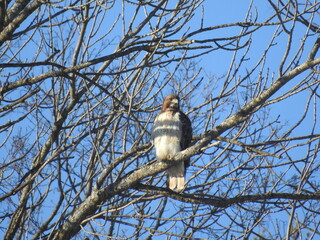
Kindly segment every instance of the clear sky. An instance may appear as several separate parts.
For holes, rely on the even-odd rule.
[[[246,20],[247,11],[251,1],[247,0],[238,1],[234,0],[221,1],[212,0],[204,2],[204,11],[205,15],[204,22],[204,26],[210,26],[238,22],[242,22]],[[239,71],[239,76],[244,76],[247,70],[256,64],[258,60],[264,53],[265,49],[270,42],[273,35],[277,29],[277,26],[271,26],[257,31],[253,34],[252,38],[251,49],[247,57],[247,61],[244,66]],[[271,112],[274,116],[282,115],[291,125],[298,120],[305,109],[306,102],[309,95],[308,91],[296,95],[300,97],[289,98],[277,104],[272,105]],[[220,77],[227,73],[233,54],[231,51],[218,50],[201,57],[199,62],[207,73]],[[265,66],[275,78],[279,77],[278,73],[280,63],[283,59],[288,42],[288,36],[282,32],[280,36],[276,39],[276,43],[268,53]],[[252,8],[257,10],[256,15],[253,9],[248,19],[252,19],[257,18],[257,22],[262,23],[275,12],[266,1],[253,1]],[[306,33],[306,27],[298,23],[295,27],[291,50],[288,59],[291,60],[290,56],[292,57],[300,47],[301,41]],[[305,51],[302,55],[300,63],[305,61],[309,52],[313,46],[317,36],[312,36],[307,41]],[[213,37],[223,37],[227,35],[233,35],[239,33],[239,28],[233,27],[224,31],[218,31]],[[279,92],[275,96],[282,94],[301,80],[301,77],[297,77]],[[310,114],[306,120],[312,121]],[[292,23],[285,24],[290,27]],[[240,54],[245,50],[239,50]],[[320,111],[318,104],[317,111]],[[238,55],[238,59],[243,56]],[[256,75],[258,78],[258,71]],[[203,37],[209,37],[207,35]]]
[[[197,29],[202,23],[202,11],[204,14],[203,27],[207,27],[237,22],[252,21],[257,18],[258,24],[263,22],[275,11],[263,0],[258,0],[254,1],[251,7],[251,14],[247,15],[247,11],[251,2],[247,0],[205,0],[203,6],[192,20],[191,28]],[[265,50],[275,32],[281,33],[275,40],[276,44],[268,51],[264,69],[259,68],[251,75],[250,79],[253,83],[260,77],[268,77],[275,80],[278,77],[279,65],[282,60],[285,53],[288,41],[288,36],[275,26],[270,26],[266,28],[260,29],[253,33],[250,49],[245,57],[245,61],[237,74],[238,78],[244,77],[257,62],[265,54]],[[274,104],[270,106],[270,118],[275,119],[280,115],[280,121],[285,125],[281,131],[284,132],[298,121],[305,109],[309,94],[307,90],[291,98],[286,99],[280,103]],[[214,76],[214,78],[221,78],[221,84],[227,76],[230,66],[231,60],[234,55],[234,51],[227,51],[219,49],[211,52],[196,59],[197,64],[203,68],[202,76]],[[240,33],[241,27],[232,27],[217,30],[197,36],[195,40],[201,40],[207,38],[221,38],[230,36],[234,36]],[[300,127],[296,129],[292,136],[304,135],[307,129],[309,133],[312,126],[314,114],[320,112],[319,105],[309,107],[307,116],[303,121]],[[306,32],[306,27],[301,24],[297,24],[294,33],[292,44],[292,50],[289,54],[289,59],[296,53]],[[307,54],[311,48],[317,36],[311,36],[305,47],[305,53],[302,54],[300,63],[307,59]],[[300,81],[302,77],[298,76],[279,92],[275,96],[282,94]],[[237,52],[235,63],[236,65],[244,55],[247,49],[243,48]],[[112,44],[106,49],[102,49],[101,53],[106,54],[112,52],[116,44]],[[303,156],[304,153],[297,151],[297,157]],[[1,125],[9,119],[1,118]],[[115,37],[115,39],[105,39],[116,42],[119,38]],[[318,120],[316,129],[320,129],[319,121]],[[19,127],[14,130],[19,132]],[[220,118],[221,122],[225,118]],[[290,26],[291,22],[286,25]],[[111,25],[113,22],[107,23]],[[245,39],[249,40],[249,36]],[[288,62],[286,60],[285,67]],[[30,49],[25,50],[30,52]],[[312,103],[316,100],[311,100]],[[26,57],[28,60],[28,53]]]

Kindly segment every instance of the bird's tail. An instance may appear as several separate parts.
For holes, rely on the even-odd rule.
[[[184,189],[185,183],[185,169],[184,162],[179,162],[178,164],[171,167],[167,170],[168,176],[168,184],[170,189],[176,191],[181,191]]]

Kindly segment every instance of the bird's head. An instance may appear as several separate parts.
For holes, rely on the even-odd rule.
[[[180,100],[178,96],[176,95],[170,94],[172,95],[168,95],[164,100],[162,108],[162,111],[178,111],[179,109],[179,104]]]

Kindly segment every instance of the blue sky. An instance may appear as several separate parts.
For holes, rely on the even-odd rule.
[[[203,6],[204,16],[204,27],[244,21],[250,1],[244,0],[229,0],[225,1],[211,0],[206,0]],[[279,114],[282,123],[289,122],[282,130],[284,132],[294,124],[298,120],[305,108],[305,105],[309,95],[308,90],[280,103],[271,105],[270,108],[270,118],[275,119]],[[230,66],[230,62],[234,52],[221,50],[217,50],[202,56],[196,60],[199,66],[203,67],[203,73],[218,78],[223,82]],[[245,76],[248,70],[252,68],[263,54],[265,49],[276,29],[275,25],[259,30],[253,34],[252,39],[251,48],[247,56],[247,60],[238,73],[239,78]],[[267,58],[262,76],[266,76],[268,68],[270,78],[274,75],[275,80],[277,78],[279,64],[284,55],[287,44],[287,36],[283,33],[277,40],[277,45],[273,46],[269,52]],[[199,36],[201,38],[217,38],[239,34],[241,28],[237,27],[233,27],[225,29],[213,31]],[[263,22],[269,15],[273,13],[273,10],[265,1],[257,0],[253,4],[253,8],[258,7],[258,22]],[[319,108],[316,104],[316,109],[310,108],[308,115],[299,128],[294,132],[293,136],[305,135],[307,129],[312,127],[313,113],[319,112]],[[299,46],[305,33],[305,26],[298,24],[295,30],[291,57]],[[300,81],[303,76],[298,76],[278,93],[274,96],[278,96]],[[201,23],[201,11],[199,11],[193,20],[191,25],[196,29]],[[316,36],[312,36],[305,48],[305,52],[308,53],[311,48]],[[111,44],[109,49],[102,49],[102,53],[109,53],[113,51],[115,46]],[[244,53],[246,49],[238,50],[236,64]],[[255,81],[255,76],[259,77],[259,67],[252,76],[252,81]],[[304,156],[305,152],[297,152],[297,158]],[[303,54],[301,58],[302,63],[306,58],[308,54]],[[255,12],[252,10],[252,20],[256,17]],[[317,122],[317,129],[320,129],[319,122]],[[114,39],[116,44],[117,38]],[[225,120],[220,118],[219,121]]]
[[[242,1],[233,0],[223,1],[213,1],[204,1],[205,22],[206,26],[244,21],[250,1],[246,0]],[[239,75],[245,76],[246,70],[253,66],[262,55],[269,42],[276,30],[277,26],[271,26],[259,30],[252,35],[252,46],[248,56],[250,58],[246,63],[240,70]],[[279,114],[286,118],[291,125],[297,117],[299,118],[303,112],[309,93],[310,92],[303,92],[291,98],[289,98],[278,104],[272,105],[271,111],[275,116]],[[222,76],[226,74],[233,54],[233,52],[219,50],[203,56],[200,59],[200,63],[204,68],[207,73],[218,76]],[[288,37],[283,34],[276,39],[276,44],[268,53],[265,69],[269,69],[270,75],[274,73],[275,78],[279,77],[278,73],[279,65],[285,53]],[[257,6],[258,18],[257,22],[263,22],[274,12],[270,5],[263,1],[253,1],[253,9]],[[306,32],[306,27],[298,23],[294,31],[294,37],[292,43],[292,50],[289,55],[288,59],[295,54]],[[313,46],[317,36],[312,36],[307,41],[306,46],[300,62],[305,61],[309,52]],[[278,96],[286,91],[299,82],[306,74],[302,74],[286,85],[280,92],[274,95]],[[239,28],[233,27],[227,34],[234,34],[239,33]],[[225,32],[221,31],[221,36],[226,36]],[[291,22],[286,25],[291,26]],[[242,50],[240,50],[240,58]],[[255,73],[258,77],[258,72]],[[256,16],[252,16],[254,19]]]

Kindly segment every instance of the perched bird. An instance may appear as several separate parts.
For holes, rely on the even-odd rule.
[[[156,157],[160,160],[164,161],[167,160],[171,160],[174,155],[179,152],[189,147],[192,139],[192,128],[190,119],[181,111],[179,106],[180,100],[177,95],[168,95],[164,100],[162,106],[161,112],[157,115],[154,121],[152,132],[152,137],[153,141],[156,151]],[[184,189],[186,168],[190,165],[190,159],[183,162],[179,162],[167,170],[169,188],[176,191],[181,191]]]

